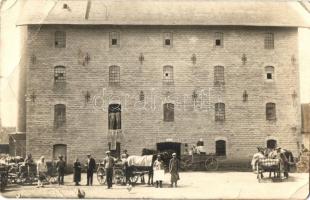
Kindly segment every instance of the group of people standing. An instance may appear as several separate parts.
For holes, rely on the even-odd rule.
[[[115,158],[111,156],[111,152],[107,151],[104,159],[102,163],[104,167],[105,171],[107,186],[108,189],[112,188],[113,172],[116,160]],[[156,183],[155,187],[162,187],[162,183],[164,179],[165,174],[163,161],[160,155],[158,155],[152,166],[153,172],[153,178]],[[173,153],[171,159],[169,163],[169,172],[171,175],[171,187],[177,187],[177,181],[180,179],[179,174],[179,167],[180,165],[175,153]],[[46,178],[46,174],[48,170],[47,167],[44,156],[41,156],[37,163],[36,171],[37,169],[38,182],[37,187],[44,187],[43,183]],[[86,186],[93,186],[93,175],[96,169],[96,162],[94,158],[88,153],[86,165],[87,181]],[[61,154],[59,155],[55,166],[57,171],[58,179],[58,184],[63,186],[64,182],[64,178],[66,167],[66,162]],[[73,165],[73,181],[76,186],[80,185],[81,179],[82,165],[77,157]],[[123,170],[126,180],[125,184],[131,184],[130,178],[132,173],[129,169],[127,160],[128,156],[127,150],[125,150],[121,156]],[[28,154],[25,160],[26,164],[30,165],[34,163],[31,154]]]

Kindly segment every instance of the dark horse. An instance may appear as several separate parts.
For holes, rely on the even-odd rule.
[[[142,156],[148,156],[152,155],[152,159],[151,164],[150,166],[137,166],[131,165],[133,166],[128,166],[128,173],[130,173],[130,177],[132,177],[134,172],[137,171],[144,172],[142,171],[147,171],[148,175],[148,184],[150,185],[152,184],[153,186],[153,165],[156,159],[157,159],[157,155],[160,155],[166,169],[168,165],[167,164],[172,156],[170,155],[166,152],[159,152],[155,150],[149,149],[143,149],[142,152]],[[144,182],[144,175],[142,172],[141,181],[142,182]]]

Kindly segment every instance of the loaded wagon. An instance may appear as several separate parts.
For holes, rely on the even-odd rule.
[[[273,158],[259,158],[257,162],[257,167],[256,165],[257,173],[257,178],[260,183],[264,177],[263,173],[265,172],[269,172],[269,178],[270,178],[275,181],[280,181],[282,180],[281,173],[283,172],[283,168],[281,160],[276,158],[272,159]],[[272,174],[273,172],[273,176],[272,178]]]

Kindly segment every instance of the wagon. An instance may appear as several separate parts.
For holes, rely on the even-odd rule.
[[[215,155],[213,154],[195,154],[191,155],[182,155],[181,157],[181,161],[180,166],[181,170],[185,171],[190,170],[201,170],[216,171],[218,168],[218,162]]]
[[[121,162],[117,162],[114,167],[113,174],[113,183],[116,184],[124,184],[125,182],[125,175],[123,171],[123,166]],[[104,167],[102,163],[101,162],[98,164],[97,173],[97,179],[98,181],[101,185],[106,184],[106,176]],[[130,180],[132,183],[136,183],[138,181],[139,177],[143,176],[148,171],[140,171],[134,170],[130,178]]]
[[[256,169],[257,169],[257,178],[260,183],[264,177],[263,174],[265,172],[269,172],[269,178],[270,178],[274,181],[280,181],[282,180],[281,173],[283,172],[282,168],[282,163],[280,159],[274,158],[276,159],[266,158],[259,158]],[[273,177],[271,176],[272,174],[273,172]]]

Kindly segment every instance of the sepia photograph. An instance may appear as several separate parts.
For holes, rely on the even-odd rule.
[[[0,0],[0,198],[11,199],[203,199],[295,199],[301,200],[309,198],[310,140],[310,0]]]

